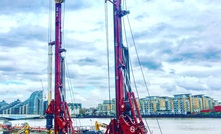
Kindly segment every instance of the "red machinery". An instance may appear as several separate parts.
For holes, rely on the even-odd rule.
[[[113,0],[115,1],[107,0],[112,3],[114,8],[114,33],[115,55],[115,79],[116,101],[116,118],[112,119],[105,132],[105,134],[147,134],[147,131],[142,120],[142,119],[134,93],[131,91],[129,73],[129,66],[128,49],[123,46],[122,39],[122,35],[121,18],[130,12],[121,9],[121,0]],[[54,134],[70,133],[74,134],[75,132],[72,125],[72,121],[69,113],[67,104],[63,95],[63,88],[61,54],[64,50],[61,46],[61,42],[62,37],[61,32],[61,4],[64,0],[55,0],[56,4],[55,11],[56,9],[55,16],[55,27],[56,31],[55,40],[55,99],[51,101],[46,112],[47,114],[47,124],[46,126],[49,131],[53,128],[52,121],[54,117]],[[136,120],[138,115],[139,120],[140,121]]]
[[[56,134],[60,134],[64,133],[73,134],[75,133],[72,125],[72,121],[70,116],[68,106],[66,102],[65,102],[63,82],[64,81],[62,77],[63,73],[62,64],[62,60],[61,53],[65,51],[67,51],[66,50],[62,48],[62,37],[61,12],[61,7],[64,0],[55,0],[55,32],[56,30],[55,37],[55,95],[55,99],[51,101],[46,111],[47,117],[46,115],[47,120],[46,125],[47,130],[51,131],[53,127],[53,125],[52,121],[54,117],[54,133]]]
[[[121,0],[115,0],[113,1],[109,0],[105,0],[111,2],[113,5],[114,13],[114,35],[115,57],[115,88],[116,96],[115,94],[116,100],[116,118],[112,119],[110,123],[107,127],[105,134],[147,134],[147,131],[144,125],[136,100],[134,93],[131,90],[129,72],[129,66],[128,49],[123,45],[122,34],[122,22],[121,18],[125,15],[129,13],[129,11],[122,10],[121,7]],[[138,122],[137,117],[138,115],[139,120]]]
[[[218,106],[214,106],[214,111],[217,112],[221,112],[221,106],[220,105]]]

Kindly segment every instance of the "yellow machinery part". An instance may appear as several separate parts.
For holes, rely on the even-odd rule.
[[[55,0],[55,3],[60,3],[64,2],[64,0]]]
[[[100,125],[97,120],[95,123],[95,130],[98,131],[100,130]]]
[[[97,120],[95,123],[95,130],[98,131],[100,130],[100,127],[106,128],[108,126],[106,124],[102,123],[100,125],[100,122],[99,124]]]
[[[47,130],[46,133],[49,134],[53,134],[53,130],[49,129],[51,130]]]
[[[30,134],[30,126],[27,124],[25,127],[25,134]]]

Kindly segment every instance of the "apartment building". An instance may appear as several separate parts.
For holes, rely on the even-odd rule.
[[[178,95],[174,95],[174,113],[177,114],[186,114],[189,113],[187,112],[192,113],[192,107],[191,102],[192,104],[192,99],[191,94],[176,94]]]

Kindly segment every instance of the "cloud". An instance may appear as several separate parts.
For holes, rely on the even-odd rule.
[[[88,57],[87,58],[81,59],[79,60],[79,64],[82,65],[94,64],[96,61],[96,60]]]
[[[10,47],[14,48],[19,47],[25,47],[30,46],[31,41],[33,41],[34,44],[34,41],[44,42],[47,41],[47,29],[43,28],[45,27],[29,25],[25,25],[25,26],[18,27],[16,28],[12,28],[9,32],[1,34],[0,33],[0,38],[1,42],[0,45],[6,47]],[[36,45],[33,45],[33,47],[36,47]]]
[[[140,59],[141,61],[141,65],[148,68],[148,69],[153,70],[161,70],[162,65],[160,61],[159,62],[157,58],[144,56],[142,57],[141,55]]]
[[[146,82],[144,82],[137,58],[136,50],[135,49],[129,27],[125,25],[125,31],[127,32],[128,46],[130,50],[130,56],[133,66],[133,70],[137,87],[141,97],[147,97],[146,85],[152,95],[161,96],[169,96],[180,93],[205,94],[218,100],[220,91],[219,80],[221,79],[220,60],[221,43],[220,24],[221,22],[219,1],[201,0],[203,1],[171,0],[158,1],[154,0],[143,0],[141,1],[128,1],[127,8],[130,12],[129,17],[130,24]],[[1,94],[6,94],[2,98],[9,102],[17,99],[12,93],[20,94],[17,97],[22,100],[26,99],[33,91],[42,90],[40,79],[47,90],[47,86],[48,40],[54,41],[54,3],[52,0],[52,21],[51,19],[52,30],[48,33],[49,18],[49,1],[33,1],[21,0],[18,2],[14,0],[10,1],[4,0],[1,1],[0,18],[0,62],[0,88]],[[92,0],[71,1],[66,0],[63,6],[63,13],[64,21],[62,45],[67,51],[65,55],[66,59],[67,72],[66,76],[68,81],[67,87],[74,91],[75,97],[75,101],[83,104],[83,107],[95,107],[109,96],[108,80],[107,53],[104,11],[104,1],[100,0],[95,2]],[[112,4],[108,3],[108,19],[109,27],[108,31],[109,37],[109,45],[110,55],[109,59],[110,67],[110,88],[112,99],[114,96],[114,82],[115,78],[114,73],[114,48],[112,10]],[[127,18],[125,17],[125,24],[128,24]],[[132,81],[133,90],[135,91],[134,84]],[[133,78],[131,73],[131,79]]]
[[[182,78],[178,78],[176,82],[178,86],[185,88],[187,90],[193,90],[202,91],[208,89],[207,85],[205,85],[202,81],[197,78],[191,77],[180,77]]]
[[[79,10],[89,8],[92,6],[92,1],[84,0],[80,1],[74,1],[66,2],[65,7],[69,10]]]
[[[33,1],[35,0],[29,1],[25,0],[21,0],[18,2],[15,0],[7,1],[9,0],[2,0],[1,3],[2,7],[4,7],[5,8],[1,8],[0,11],[1,14],[10,14],[12,15],[16,13],[30,13],[28,12],[38,13],[44,11],[46,11],[45,12],[49,10],[49,5],[52,4],[51,6],[53,7],[54,5],[54,1],[49,1],[51,0],[45,1]],[[68,1],[66,0],[65,8],[68,10],[78,10],[86,8],[89,8],[91,4],[87,1],[86,0],[78,1]]]
[[[3,1],[1,3],[3,8],[0,9],[0,13],[3,14],[11,14],[11,15],[15,13],[22,13],[29,12],[33,12],[34,9],[36,13],[37,12],[38,12],[42,10],[42,9],[46,9],[48,4],[48,2],[46,1],[33,1],[21,0],[18,2],[15,0],[9,1],[5,0],[1,0]]]

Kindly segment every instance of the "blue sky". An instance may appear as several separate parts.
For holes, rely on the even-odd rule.
[[[204,94],[220,101],[221,91],[221,31],[221,20],[220,16],[221,8],[219,1],[203,0],[141,0],[139,1],[127,0],[127,8],[130,12],[129,17],[137,49],[141,62],[150,95],[163,96],[171,96],[182,93],[200,94]],[[15,0],[4,0],[1,3],[0,18],[0,97],[8,102],[18,99],[23,101],[28,98],[33,91],[42,90],[41,79],[46,94],[47,87],[47,74],[48,26],[48,11],[49,1],[41,0],[21,0],[18,2]],[[75,102],[82,103],[84,107],[96,106],[104,100],[108,99],[106,49],[104,0],[84,0],[78,1],[66,0],[65,5],[63,46],[67,49],[66,57],[69,73],[69,78],[74,95]],[[126,24],[130,52],[140,97],[145,97],[147,94],[138,64],[135,51],[129,31],[128,27]],[[109,20],[110,65],[111,77],[111,97],[114,98],[114,78],[113,43],[112,5],[108,2]],[[53,26],[51,39],[54,40],[54,28]]]

